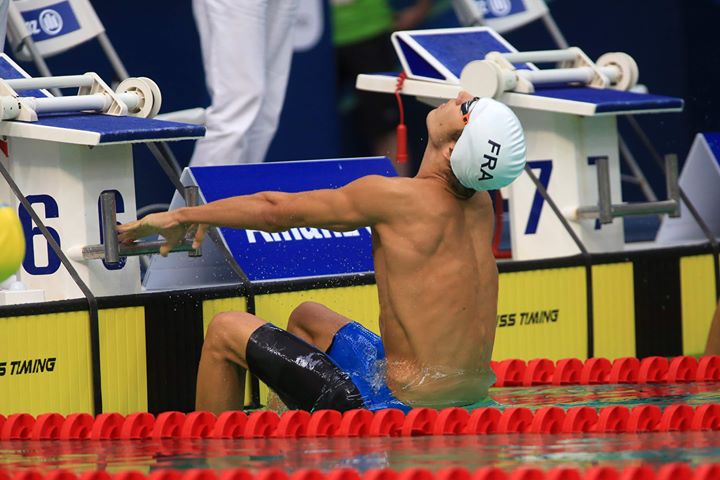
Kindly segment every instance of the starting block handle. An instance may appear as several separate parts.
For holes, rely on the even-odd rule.
[[[9,79],[5,80],[9,86],[16,90],[29,90],[42,89],[92,87],[94,81],[94,77],[87,74],[81,75],[72,75],[62,76],[40,77],[29,78]]]
[[[678,159],[676,154],[669,154],[665,156],[665,163],[666,185],[668,199],[675,202],[676,207],[674,211],[669,213],[669,217],[674,218],[680,217],[680,193],[678,169]]]
[[[75,111],[94,111],[103,112],[108,110],[112,105],[112,100],[109,96],[102,94],[91,94],[87,95],[57,97],[39,98],[29,97],[24,100],[37,114]],[[132,93],[123,93],[116,95],[129,110],[132,110],[138,106],[139,100],[137,95]]]
[[[607,156],[595,158],[598,190],[598,217],[601,223],[606,224],[612,223],[613,217],[612,213],[611,192],[611,188],[609,170],[609,160]]]
[[[131,245],[119,245],[116,229],[116,218],[117,214],[115,192],[102,192],[101,197],[101,211],[103,238],[103,244],[71,248],[69,254],[72,259],[77,261],[98,260],[103,260],[110,265],[119,263],[121,257],[154,254],[159,253],[160,247],[164,245],[166,241],[160,240],[141,242],[136,242]],[[201,249],[196,249],[192,247],[194,239],[190,236],[184,239],[182,243],[172,248],[170,252],[187,252],[190,257],[202,257]],[[186,186],[183,191],[187,206],[197,206],[199,202],[199,188],[195,186]]]
[[[521,63],[549,63],[570,62],[575,61],[577,54],[576,50],[568,49],[563,49],[561,50],[549,50],[518,52],[508,52],[500,53],[499,55],[509,62],[514,64]]]
[[[129,114],[146,118],[155,116],[160,109],[162,98],[159,88],[152,80],[144,77],[127,79],[120,84],[117,91],[113,91],[96,73],[90,72],[81,75],[11,79],[0,79],[0,121],[5,120],[37,121],[37,114],[63,112],[96,111],[111,115],[125,115]],[[78,94],[74,96],[55,97],[51,96],[47,97],[18,96],[17,91],[51,88],[71,88],[78,87]]]
[[[103,236],[104,256],[106,263],[113,264],[119,263],[120,259],[118,238],[115,230],[116,222],[116,196],[114,191],[106,191],[101,194],[101,209]]]
[[[677,155],[666,155],[665,160],[665,169],[668,195],[668,199],[660,201],[616,204],[611,204],[611,192],[609,174],[609,161],[607,157],[598,157],[594,159],[596,164],[598,191],[598,206],[579,206],[571,216],[574,220],[583,219],[597,219],[603,224],[611,224],[614,218],[635,215],[667,214],[671,217],[680,217],[680,194],[678,180]]]

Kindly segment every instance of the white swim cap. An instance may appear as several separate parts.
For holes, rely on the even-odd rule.
[[[522,127],[518,119],[508,106],[489,98],[481,98],[473,105],[469,115],[469,119],[452,152],[450,160],[452,171],[461,184],[467,188],[479,191],[499,189],[511,183],[523,170],[526,160],[526,146]]]

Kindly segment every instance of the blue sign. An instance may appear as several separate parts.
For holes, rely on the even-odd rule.
[[[485,19],[491,19],[505,17],[525,12],[527,8],[523,0],[480,0],[479,3]]]
[[[280,280],[340,275],[373,271],[371,232],[367,226],[351,232],[336,232],[319,228],[294,228],[285,232],[277,233],[221,228],[221,233],[233,257],[251,281]],[[396,176],[395,172],[388,158],[299,161],[212,167],[193,167],[189,169],[207,202],[239,195],[246,195],[264,191],[276,191],[292,193],[317,189],[338,188],[366,175]]]
[[[28,30],[35,42],[40,42],[52,38],[62,36],[80,29],[80,25],[69,1],[64,1],[41,8],[22,12],[22,15]]]

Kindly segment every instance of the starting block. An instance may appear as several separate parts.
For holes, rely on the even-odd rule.
[[[154,256],[145,276],[144,285],[147,290],[162,290],[237,284],[240,279],[254,283],[300,279],[339,278],[345,275],[358,275],[374,273],[370,228],[364,227],[354,231],[340,233],[316,228],[294,228],[286,232],[272,233],[251,230],[218,228],[220,246],[207,238],[202,247],[202,257],[194,258],[184,255]],[[366,175],[397,176],[390,161],[384,157],[355,159],[295,161],[240,165],[186,168],[180,179],[185,186],[198,188],[201,202],[206,203],[229,197],[267,191],[295,192],[326,188],[338,188]],[[183,199],[177,193],[171,205],[171,210],[185,205]],[[237,272],[246,277],[239,279]]]
[[[138,258],[123,258],[116,262],[86,260],[73,252],[93,244],[103,244],[102,199],[112,197],[119,218],[123,223],[135,219],[136,213],[132,151],[132,143],[178,140],[198,138],[204,134],[204,127],[149,119],[160,107],[160,91],[150,79],[130,79],[113,91],[94,74],[60,77],[32,78],[8,57],[3,54],[0,58],[0,161],[4,171],[31,205],[91,292],[97,296],[140,293],[140,272]],[[37,301],[37,291],[43,291],[43,300],[60,300],[82,297],[82,293],[27,212],[21,205],[6,182],[0,180],[0,201],[16,206],[25,233],[27,254],[17,278],[34,294],[27,297]],[[47,88],[79,87],[78,96],[52,97]]]
[[[701,133],[696,135],[690,150],[679,179],[679,185],[708,227],[709,231],[716,239],[720,238],[720,187],[720,133]],[[704,242],[708,240],[705,234],[695,219],[690,213],[687,205],[682,201],[680,218],[672,218],[664,219],[656,238],[657,243],[663,245]]]
[[[513,258],[521,260],[574,255],[579,249],[560,221],[546,205],[546,200],[527,173],[529,169],[555,202],[579,239],[590,252],[620,251],[624,249],[623,220],[613,221],[613,217],[643,213],[678,213],[678,199],[630,206],[621,202],[619,154],[616,116],[626,114],[644,114],[682,111],[683,99],[627,91],[638,81],[638,71],[634,61],[624,53],[610,53],[593,62],[578,48],[536,52],[519,52],[492,29],[485,27],[464,28],[395,32],[392,37],[393,44],[407,76],[399,93],[415,96],[433,107],[453,98],[463,89],[476,96],[491,96],[511,107],[523,125],[527,143],[528,160],[526,172],[502,192],[509,198],[510,228]],[[398,77],[388,74],[364,74],[357,77],[356,87],[361,90],[395,93]],[[542,70],[536,64],[558,62],[562,67]],[[670,179],[677,178],[669,167]]]

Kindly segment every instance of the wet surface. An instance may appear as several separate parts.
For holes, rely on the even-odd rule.
[[[189,440],[169,439],[165,440],[83,441],[34,441],[0,442],[0,467],[8,470],[33,469],[44,471],[63,468],[78,472],[99,469],[111,471],[137,470],[146,473],[159,468],[187,469],[192,468],[209,468],[214,469],[245,468],[253,470],[269,467],[292,471],[302,468],[316,468],[326,471],[341,467],[350,467],[363,471],[374,468],[403,469],[413,467],[422,467],[434,470],[451,466],[457,466],[473,469],[490,465],[508,469],[530,464],[548,468],[556,466],[573,466],[583,468],[598,464],[620,467],[640,463],[659,465],[669,462],[687,462],[693,465],[720,462],[720,432],[673,432],[668,433],[616,434],[503,434],[476,436],[453,436],[372,438]]]

